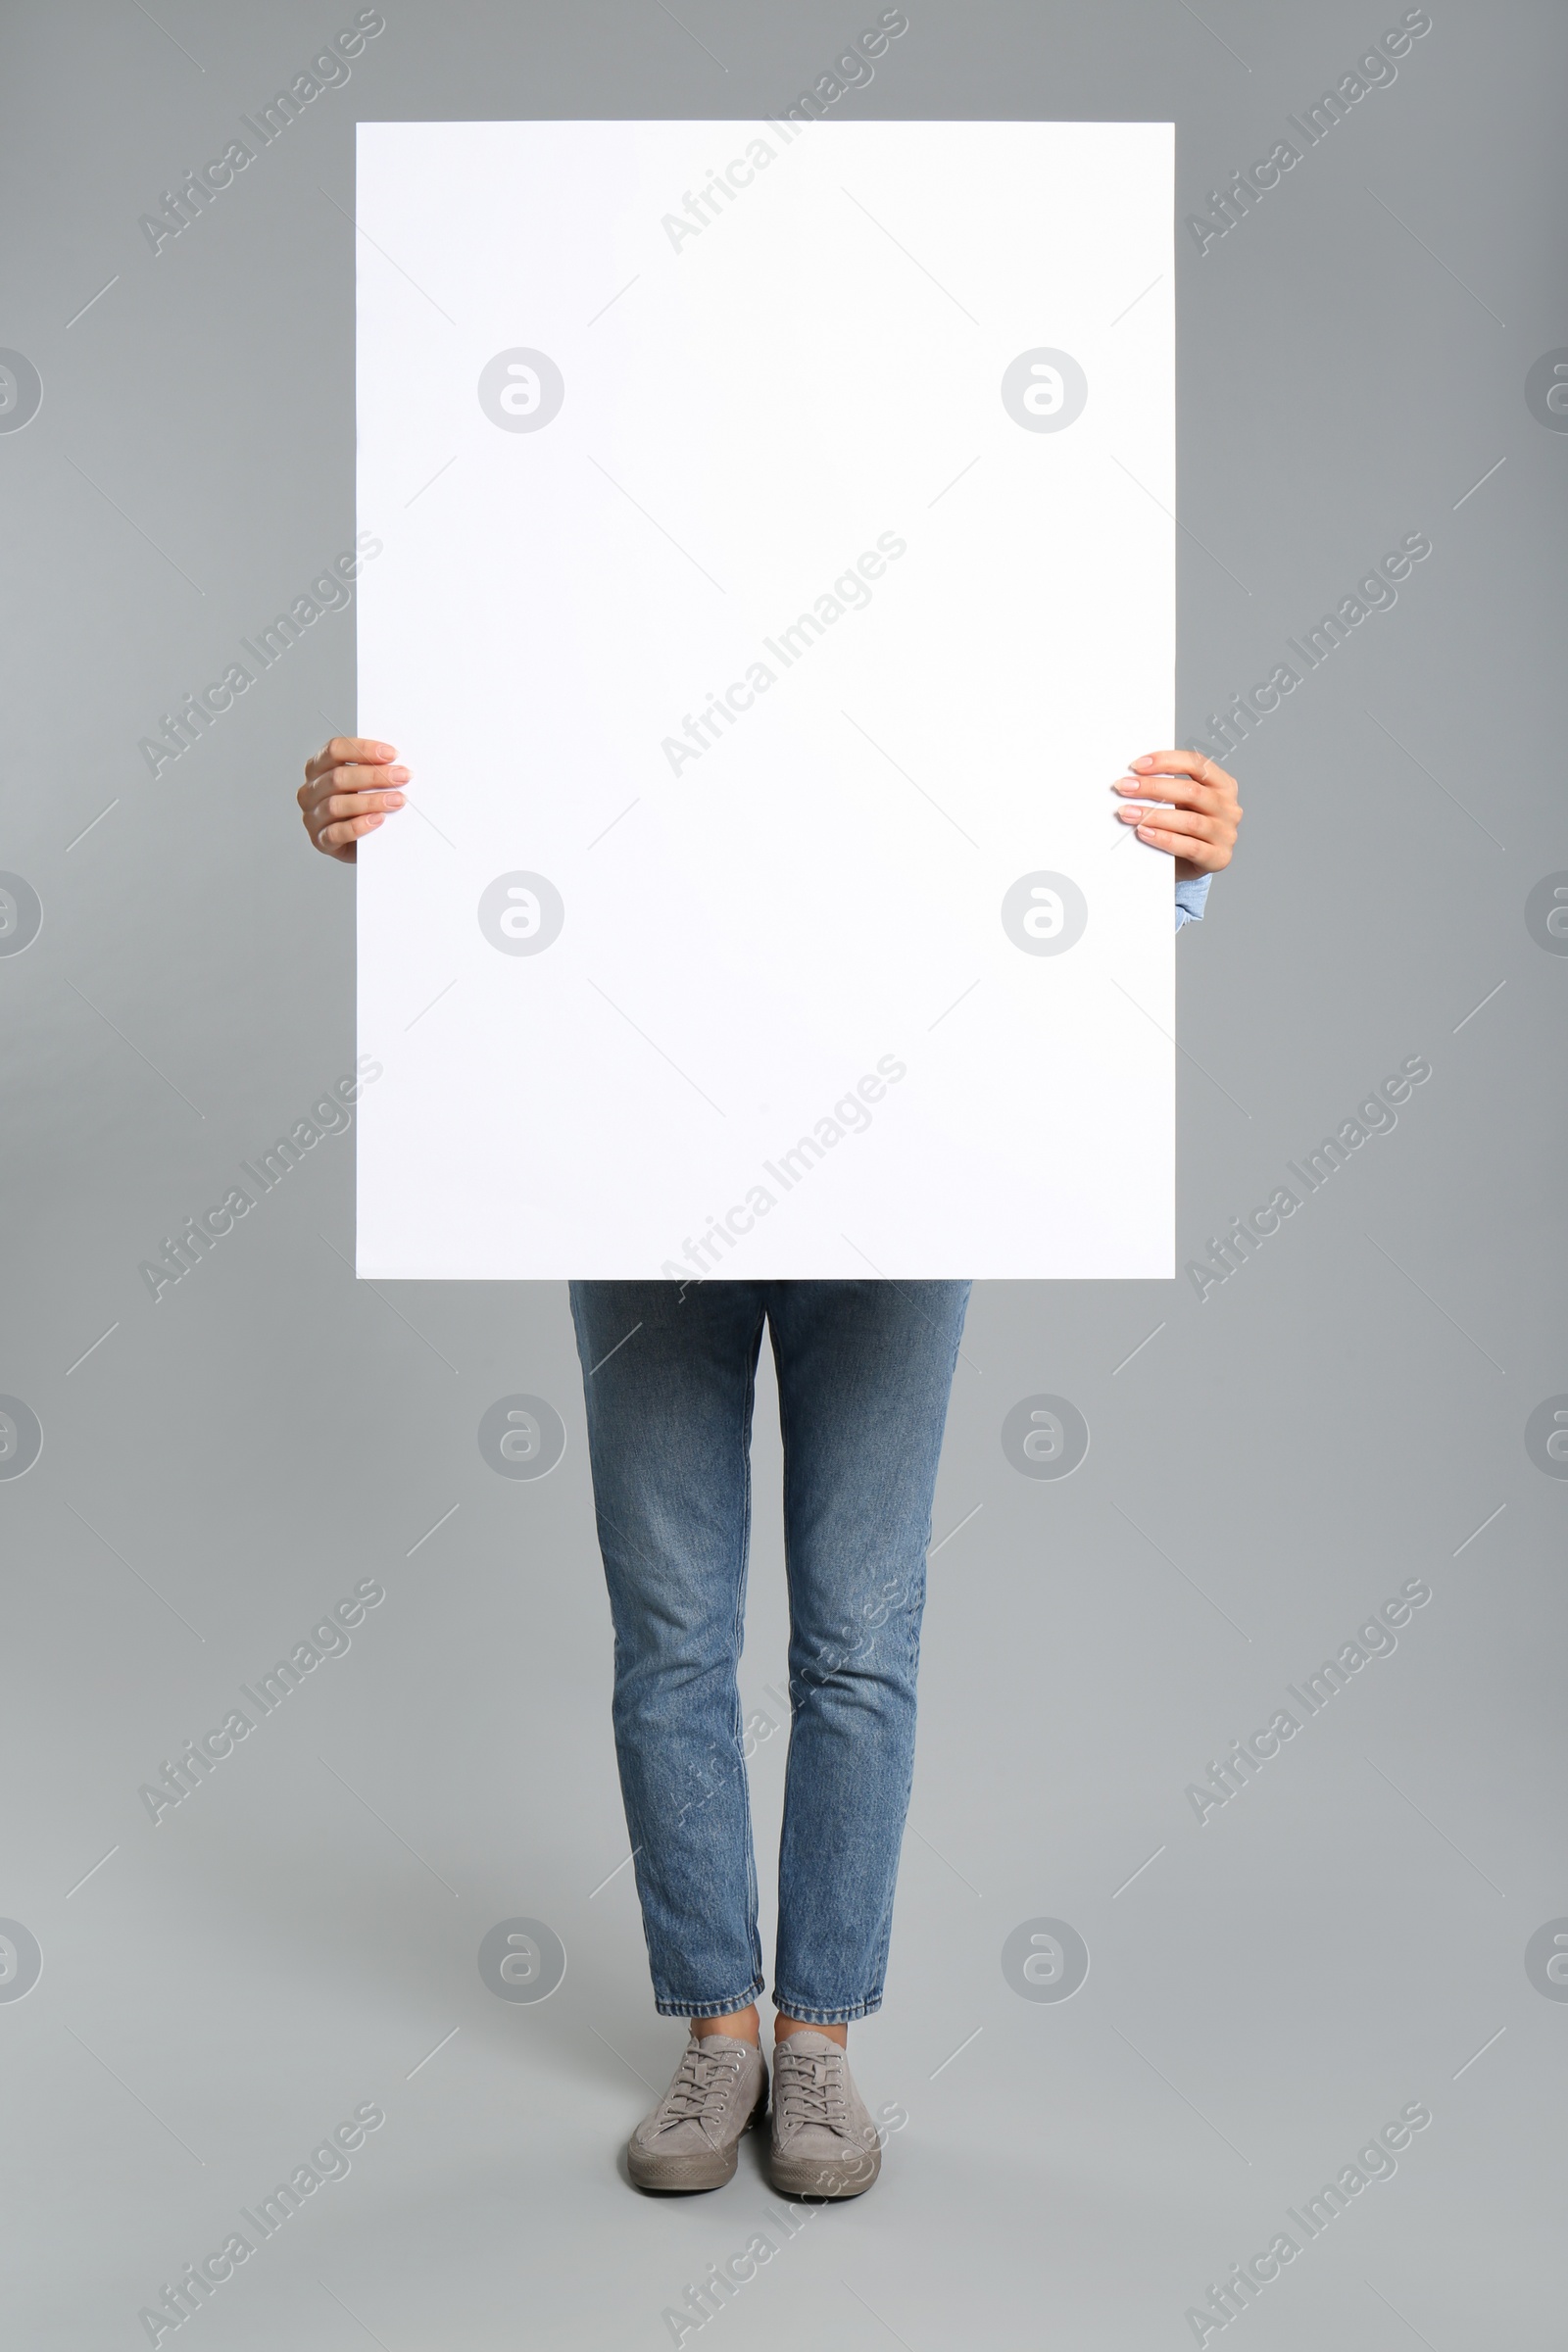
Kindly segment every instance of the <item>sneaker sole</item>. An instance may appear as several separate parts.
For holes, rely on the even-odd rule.
[[[627,2171],[635,2186],[660,2193],[697,2193],[725,2185],[737,2173],[739,2137],[726,2154],[720,2151],[662,2156],[642,2153],[630,2142],[626,2150]],[[765,2086],[744,2130],[752,2130],[766,2116],[767,2098]]]
[[[791,2157],[774,2152],[770,2154],[769,2175],[771,2184],[778,2193],[805,2198],[837,2201],[862,2194],[874,2184],[880,2173],[880,2149],[872,2147],[836,2163]]]

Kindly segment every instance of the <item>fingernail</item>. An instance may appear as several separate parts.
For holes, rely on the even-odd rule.
[[[1116,780],[1111,789],[1123,794],[1137,790],[1136,781],[1132,776],[1128,775]]]
[[[405,782],[409,779],[411,772],[406,766],[399,765],[389,768],[387,782],[400,783]]]
[[[373,747],[379,759],[384,760],[392,760],[395,756],[395,747],[386,743],[379,742]]]
[[[1137,759],[1130,763],[1133,769],[1140,771],[1147,771],[1154,766],[1153,755],[1146,755]]]
[[[405,796],[400,793],[396,793],[387,796],[385,805],[388,809],[401,808],[405,804]]]

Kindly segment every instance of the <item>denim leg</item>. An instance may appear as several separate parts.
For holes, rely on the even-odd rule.
[[[778,2008],[808,2023],[843,2023],[880,2008],[903,1830],[912,1777],[916,1677],[932,1500],[949,1397],[970,1287],[964,1281],[895,1282],[785,1282],[764,1286],[778,1372],[785,1454],[785,1519],[791,1615],[790,1680],[793,1708],[780,1859],[778,1941],[773,1997]]]
[[[763,1304],[759,1286],[580,1281],[569,1288],[584,1384],[596,1510],[614,1631],[613,1730],[657,2007],[662,2015],[716,2016],[745,2006],[762,1991],[756,1879],[737,1673],[742,1639],[750,1515],[750,1432]]]

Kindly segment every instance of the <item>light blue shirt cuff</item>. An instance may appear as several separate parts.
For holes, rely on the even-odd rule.
[[[1178,931],[1188,921],[1200,921],[1203,917],[1204,906],[1212,878],[1212,874],[1204,874],[1194,878],[1178,879],[1175,885],[1175,927]]]

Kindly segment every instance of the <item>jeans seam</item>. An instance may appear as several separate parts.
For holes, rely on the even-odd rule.
[[[793,1451],[787,1388],[780,1359],[777,1330],[770,1323],[769,1330],[774,1358],[778,1399],[781,1450],[781,1479],[780,1486],[785,1556],[786,1597],[789,1616],[790,1648],[794,1645],[795,1625],[793,1572],[790,1542]],[[796,1707],[793,1674],[788,1667],[786,1676],[791,1707],[790,1744],[793,1740]],[[789,1783],[786,1774],[786,1802]]]
[[[745,1605],[749,1577],[753,1501],[751,1441],[755,1409],[756,1364],[766,1308],[760,1306],[747,1352],[747,1375],[740,1433],[742,1459],[742,1503],[733,1642],[736,1673],[733,1727],[736,1760],[744,1803],[743,1844],[746,1868],[746,1921],[757,1991],[762,1988],[760,1937],[758,1924],[760,1905],[749,1783],[744,1753],[744,1728],[738,1683],[738,1666],[744,1642]]]

